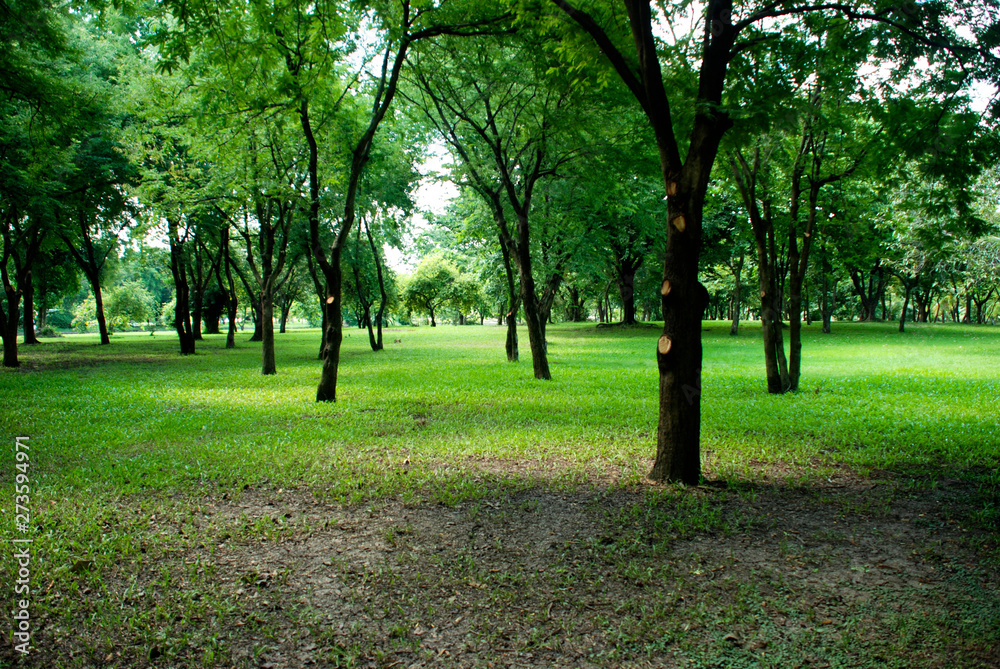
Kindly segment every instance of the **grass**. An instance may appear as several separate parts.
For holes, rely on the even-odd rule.
[[[730,338],[727,324],[706,322],[702,443],[707,485],[695,491],[642,485],[654,452],[656,408],[655,329],[556,325],[548,329],[552,382],[533,381],[525,341],[520,365],[504,363],[502,327],[402,328],[386,332],[387,350],[372,354],[360,330],[345,338],[337,404],[316,404],[318,331],[296,331],[277,337],[277,376],[259,374],[259,343],[225,351],[223,337],[208,336],[194,357],[181,358],[170,335],[116,335],[110,347],[98,347],[96,337],[72,335],[21,349],[23,368],[0,371],[0,439],[11,445],[0,463],[0,508],[13,519],[13,436],[30,436],[33,609],[37,666],[286,666],[297,666],[303,652],[332,667],[421,659],[435,633],[458,666],[484,664],[506,652],[539,656],[575,652],[597,667],[675,661],[704,666],[794,666],[816,661],[834,666],[928,666],[961,655],[969,666],[995,666],[1000,617],[996,588],[1000,431],[998,420],[1000,329],[913,325],[901,336],[889,325],[836,324],[832,336],[805,328],[802,392],[778,398],[764,392],[759,333],[752,325]],[[935,568],[933,597],[902,578],[847,587],[845,578],[813,584],[805,601],[785,567],[849,575],[867,559],[859,546],[879,547],[879,532]],[[319,537],[344,544],[325,564],[340,599],[356,609],[347,627],[334,627],[305,553],[278,560],[276,546],[304,547]],[[558,547],[532,552],[550,522],[578,528]],[[838,629],[813,619],[831,597]],[[770,546],[764,559],[750,561],[755,536]],[[739,578],[702,582],[721,565]],[[0,574],[17,571],[9,550],[0,559]],[[427,555],[439,535],[461,538]],[[8,644],[0,649],[0,666],[16,659]],[[5,584],[0,600],[9,611],[14,597]],[[18,536],[9,521],[0,530],[5,541]],[[548,616],[517,608],[533,600]],[[574,615],[594,630],[578,633]],[[702,539],[719,545],[688,551]],[[450,588],[471,596],[432,594]]]

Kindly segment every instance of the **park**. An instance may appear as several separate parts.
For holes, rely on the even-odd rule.
[[[0,504],[0,667],[1000,667],[1000,6],[996,0],[701,0],[373,0],[22,0],[0,3]]]
[[[362,330],[345,339],[342,396],[337,403],[315,403],[317,329],[277,335],[279,375],[259,374],[259,344],[225,350],[224,335],[207,335],[197,356],[181,358],[170,335],[115,335],[113,347],[100,347],[97,335],[69,335],[29,349],[21,371],[0,375],[4,434],[30,435],[35,568],[36,666],[695,666],[995,666],[1000,615],[997,585],[1000,430],[996,418],[1000,329],[971,326],[919,326],[901,337],[890,324],[837,324],[831,335],[806,327],[808,387],[794,395],[769,395],[760,371],[759,324],[731,338],[727,322],[706,322],[703,413],[704,482],[697,487],[648,485],[655,428],[655,327],[622,330],[569,323],[548,328],[553,381],[536,382],[524,365],[503,362],[505,328],[492,325],[393,328],[387,349],[373,353]],[[5,553],[4,574],[16,567]]]

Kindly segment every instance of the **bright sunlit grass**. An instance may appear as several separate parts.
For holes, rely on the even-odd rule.
[[[240,341],[236,351],[225,351],[223,337],[207,337],[195,357],[181,358],[171,335],[118,335],[110,347],[100,347],[93,336],[68,336],[23,350],[24,368],[0,373],[1,432],[32,437],[36,486],[124,492],[208,483],[237,486],[268,480],[276,486],[310,485],[351,497],[392,494],[427,483],[438,472],[462,470],[485,460],[495,472],[518,460],[520,475],[547,477],[545,461],[556,463],[561,474],[580,481],[595,473],[632,483],[647,472],[655,446],[656,390],[655,327],[623,330],[582,325],[555,325],[548,330],[552,382],[532,380],[527,342],[522,342],[522,363],[508,365],[503,358],[503,328],[488,326],[406,328],[387,331],[387,350],[373,354],[362,331],[345,338],[337,403],[317,404],[313,398],[319,372],[317,331],[297,331],[277,337],[277,376],[259,374],[259,345]],[[902,336],[892,326],[836,324],[832,336],[806,327],[801,393],[771,397],[765,390],[759,330],[752,323],[733,339],[726,324],[706,322],[703,388],[703,454],[708,477],[753,477],[761,464],[780,463],[797,467],[844,465],[860,469],[965,468],[995,465],[1000,455],[1000,428],[996,419],[1000,393],[1000,330],[958,326],[914,326]],[[399,462],[409,459],[410,476],[395,477]]]

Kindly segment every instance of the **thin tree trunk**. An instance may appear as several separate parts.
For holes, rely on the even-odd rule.
[[[355,246],[354,261],[351,265],[355,280],[355,287],[361,309],[358,320],[359,328],[367,328],[370,346],[374,352],[378,350],[377,344],[371,316],[371,309],[372,303],[366,299],[362,285],[359,266],[360,246],[360,237],[363,225],[363,221],[358,227]]]
[[[517,264],[521,289],[521,297],[532,356],[533,373],[536,379],[547,380],[551,379],[547,358],[543,327],[540,321],[539,305],[536,295],[532,267],[529,239],[529,225],[527,215],[522,213],[517,216],[518,237],[512,251]]]
[[[178,225],[175,220],[168,218],[168,235],[170,246],[171,271],[173,276],[176,294],[175,309],[175,329],[178,333],[181,355],[195,354],[195,342],[191,322],[189,304],[189,287],[183,254],[183,243],[178,237]]]
[[[323,348],[321,352],[321,358],[323,362],[321,377],[317,390],[317,401],[335,401],[341,348],[343,337],[342,302],[342,278],[340,260],[341,249],[335,245],[331,250],[329,268],[324,273],[327,283],[327,295],[324,302],[325,319]]]
[[[227,225],[223,228],[221,242],[221,251],[224,255],[225,271],[227,282],[226,288],[227,292],[226,298],[227,302],[228,323],[226,345],[226,349],[232,349],[236,348],[235,338],[236,330],[236,323],[238,311],[238,300],[235,289],[236,287],[232,272],[232,260],[229,242],[230,226]]]
[[[911,294],[911,288],[907,285],[905,288],[905,296],[903,306],[900,317],[898,331],[903,334],[905,327],[906,313],[908,308]]]
[[[738,260],[732,268],[735,282],[735,286],[732,299],[732,322],[729,335],[734,336],[738,335],[741,306],[741,274],[744,261],[744,254],[741,250]]]
[[[517,313],[520,303],[514,279],[510,251],[503,235],[499,239],[502,254],[508,290],[508,303],[506,313],[507,330],[505,344],[505,349],[508,362],[517,362],[519,358],[517,330]]]
[[[276,375],[275,345],[274,336],[273,307],[274,303],[273,296],[269,288],[273,277],[268,277],[266,281],[269,287],[261,292],[261,317],[260,321],[261,329],[262,355],[262,375]]]
[[[384,314],[388,300],[380,257],[371,232],[370,226],[366,222],[365,227],[366,234],[375,263],[380,293],[380,303],[375,318],[375,322],[377,330],[377,335],[375,340],[372,344],[372,348],[376,351],[383,350],[383,324]]]
[[[768,392],[772,394],[783,394],[789,387],[787,366],[783,345],[783,336],[781,330],[781,294],[777,286],[777,257],[774,238],[774,228],[768,200],[764,200],[763,211],[758,203],[756,192],[760,161],[759,149],[755,154],[753,165],[748,164],[740,153],[734,153],[731,159],[731,166],[745,204],[749,213],[757,251],[758,279],[760,299],[760,315]]]
[[[95,301],[95,312],[98,323],[101,342],[101,345],[110,345],[109,333],[103,303],[103,298],[99,275],[95,273],[91,277],[91,286]]]

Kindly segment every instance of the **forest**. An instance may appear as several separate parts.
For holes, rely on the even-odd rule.
[[[511,667],[536,647],[538,666],[552,666],[563,637],[576,666],[613,666],[682,657],[708,665],[740,659],[763,666],[806,666],[812,636],[793,636],[791,656],[774,655],[774,617],[751,632],[727,621],[704,655],[687,644],[681,627],[661,640],[642,622],[645,610],[662,627],[672,605],[696,631],[723,609],[681,606],[688,576],[750,557],[697,552],[708,536],[766,536],[780,517],[795,534],[834,532],[826,495],[851,523],[893,517],[892,537],[913,517],[942,516],[911,553],[958,538],[973,574],[943,596],[942,623],[894,638],[886,615],[863,651],[823,646],[822,662],[929,666],[963,657],[972,666],[994,666],[1000,610],[972,593],[995,574],[999,438],[995,418],[1000,309],[1000,4],[995,0],[662,0],[248,0],[0,0],[0,309],[2,438],[56,444],[31,459],[41,545],[68,563],[35,565],[65,595],[44,596],[48,638],[66,667],[235,664],[380,666],[426,661],[423,635],[463,609],[418,597],[420,579],[488,591],[510,630]],[[258,627],[238,629],[236,595],[171,561],[168,533],[190,534],[185,555],[202,565],[205,546],[244,542],[225,577],[243,590],[285,589],[311,559],[302,541],[365,525],[365,543],[420,563],[389,574],[369,562],[334,565],[355,603],[371,584],[405,583],[406,611],[373,613],[363,629],[320,631],[324,623],[260,606]],[[620,579],[618,599],[598,590],[566,604],[558,578],[526,576],[496,554],[478,567],[450,549],[432,576],[417,556],[442,523],[501,542],[506,515],[517,519],[513,546],[548,544],[523,514],[540,513],[566,550],[547,564],[585,582]],[[202,585],[205,600],[173,600],[174,633],[154,639],[157,616],[137,592],[166,594],[178,578]],[[457,636],[441,643],[462,667],[497,658],[486,613],[469,617],[479,640],[457,656]],[[509,574],[511,594],[536,589],[548,616],[522,628],[497,573]],[[59,603],[82,589],[103,592],[139,617],[126,624],[118,612]],[[859,641],[869,603],[849,599],[838,571],[832,586],[854,619],[838,639]],[[812,635],[822,600],[822,588],[800,601],[790,594],[783,620],[805,615]],[[748,573],[755,591],[725,591],[748,611],[781,589]],[[601,634],[577,636],[565,615],[553,629],[552,603],[561,601]],[[29,465],[19,440],[0,481],[20,485]],[[266,540],[297,543],[293,562],[254,552]],[[223,621],[219,638],[186,631],[190,617]],[[662,587],[679,578],[674,600],[647,599],[634,588]],[[90,493],[130,520],[113,532]],[[142,571],[146,546],[163,566],[162,582]],[[59,634],[88,616],[93,624],[83,642]],[[109,574],[115,554],[136,556],[131,574]],[[625,601],[620,639],[601,625]],[[313,648],[288,638],[296,624],[313,630]],[[772,534],[783,560],[804,556]],[[869,559],[837,537],[851,564]],[[427,510],[431,502],[459,514],[447,521]],[[930,605],[896,592],[915,613]],[[669,555],[709,560],[680,567]],[[338,534],[342,553],[363,550]],[[139,638],[140,654],[118,650]],[[901,652],[919,634],[931,640]]]

